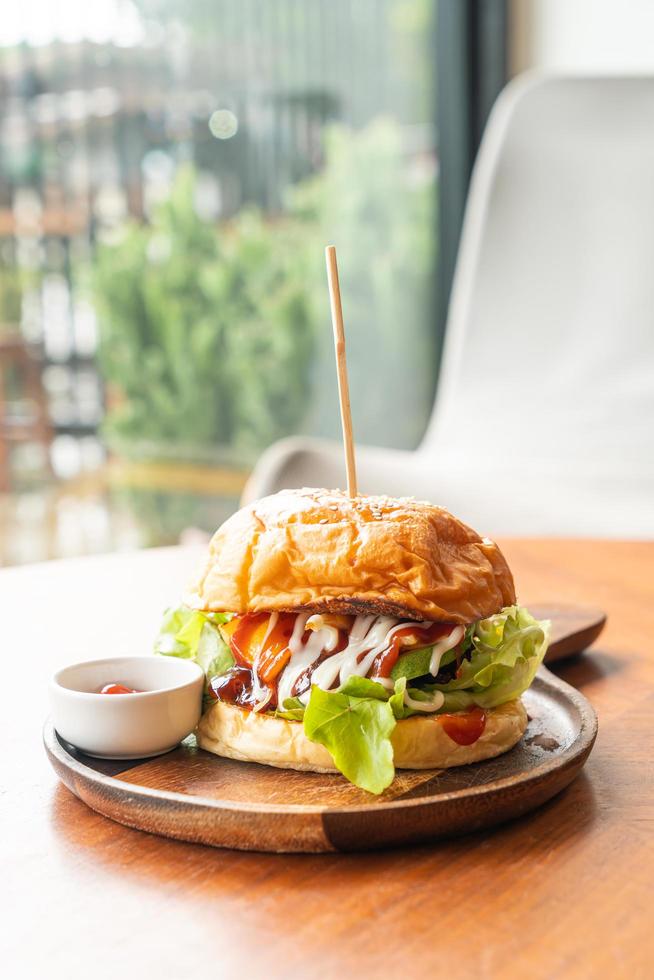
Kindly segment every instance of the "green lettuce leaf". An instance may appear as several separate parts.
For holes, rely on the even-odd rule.
[[[352,677],[335,692],[327,693],[343,693],[352,697],[371,697],[381,700],[388,700],[396,718],[406,717],[406,713],[412,711],[403,705],[403,698],[406,687],[406,678],[401,678],[395,683],[394,692],[390,692],[382,685],[367,678],[357,677]],[[291,720],[303,721],[306,706],[298,696],[285,699],[282,706],[276,709],[275,716]],[[429,700],[426,694],[424,699]]]
[[[395,682],[393,694],[389,698],[389,702],[391,706],[395,719],[398,720],[407,716],[407,712],[412,711],[404,703],[404,696],[407,685],[407,681],[406,677],[399,677]]]
[[[298,721],[302,721],[305,713],[305,706],[298,696],[285,699],[281,708],[278,707],[275,712],[275,717],[280,717],[287,720]]]
[[[304,731],[309,739],[325,746],[330,753],[337,768],[354,784],[372,793],[379,794],[390,785],[394,777],[393,751],[390,739],[396,720],[390,700],[391,693],[381,685],[365,678],[351,677],[338,691],[325,691],[314,685],[304,716]]]
[[[518,606],[503,608],[500,613],[476,623],[472,635],[473,648],[469,659],[463,660],[454,679],[445,684],[422,685],[426,691],[441,690],[445,696],[445,703],[441,711],[461,710],[474,704],[484,708],[491,708],[517,698],[530,686],[546,652],[549,640],[549,623],[536,621],[527,610]]]
[[[208,682],[215,676],[226,672],[234,663],[233,657],[218,628],[222,624],[230,620],[232,614],[224,613],[206,613],[193,610],[185,606],[165,610],[159,633],[155,642],[155,653],[193,660],[201,666],[205,673]]]
[[[356,675],[352,675],[338,689],[340,693],[353,697],[368,698],[372,698],[385,701],[389,700],[390,693],[383,684],[365,677]]]
[[[373,793],[380,793],[391,783],[394,773],[391,736],[396,721],[417,714],[418,710],[404,705],[404,693],[412,676],[425,676],[424,659],[430,652],[430,647],[405,655],[412,658],[407,670],[396,677],[393,692],[369,678],[352,677],[336,691],[325,692],[314,686],[303,717],[305,735],[328,748],[338,769],[353,783]],[[549,623],[536,621],[523,607],[513,606],[466,629],[465,648],[471,648],[468,659],[463,659],[456,677],[447,684],[425,684],[407,689],[413,700],[428,702],[436,691],[441,691],[446,699],[437,713],[465,710],[474,705],[491,708],[519,697],[530,685],[546,651],[549,638]],[[292,716],[300,720],[301,708],[286,701],[284,708],[297,712]]]

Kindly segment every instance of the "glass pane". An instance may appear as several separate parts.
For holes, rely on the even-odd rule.
[[[428,418],[435,382],[437,341],[434,315],[436,138],[434,122],[434,5],[426,0],[107,0],[94,4],[68,0],[54,12],[48,0],[29,0],[0,23],[2,122],[0,126],[0,319],[39,359],[41,392],[27,399],[32,415],[39,416],[39,399],[47,403],[49,433],[32,441],[44,443],[56,475],[76,495],[89,472],[98,477],[90,496],[108,511],[97,543],[75,544],[71,550],[176,540],[189,525],[210,529],[235,506],[247,472],[263,448],[293,432],[339,437],[339,419],[323,250],[330,241],[338,246],[356,439],[363,444],[416,446]],[[4,484],[20,488],[38,462],[38,452],[14,446]],[[16,401],[26,386],[18,374]]]

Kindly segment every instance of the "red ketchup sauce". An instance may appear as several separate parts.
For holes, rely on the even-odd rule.
[[[348,631],[344,629],[338,629],[338,642],[332,651],[322,653],[316,661],[312,664],[299,676],[294,685],[292,691],[292,696],[298,696],[305,692],[311,685],[311,677],[317,666],[330,656],[338,653],[345,649],[348,643]],[[309,634],[306,631],[301,641],[304,645],[307,641]]]
[[[448,736],[459,745],[470,745],[479,739],[483,733],[486,725],[486,713],[480,708],[476,706],[466,711],[450,714],[443,714],[436,717]]]
[[[453,624],[435,623],[425,628],[408,627],[397,631],[393,636],[389,647],[376,658],[372,672],[373,676],[388,677],[399,656],[401,639],[408,636],[415,637],[417,641],[417,646],[427,646],[435,643],[441,638],[450,634],[454,628]]]
[[[290,658],[291,654],[288,644],[292,636],[296,615],[289,613],[279,614],[276,624],[267,636],[263,647],[256,642],[256,632],[263,630],[269,618],[269,613],[254,613],[237,617],[238,623],[230,638],[230,648],[235,660],[235,666],[221,676],[214,678],[210,684],[210,692],[217,699],[250,708],[261,699],[262,692],[269,691],[271,695],[265,706],[271,708],[276,707],[277,679]],[[256,678],[254,674],[253,650],[258,650],[256,657]]]
[[[211,680],[209,689],[211,695],[216,699],[252,709],[255,703],[254,690],[254,679],[252,671],[249,667],[235,665],[222,675],[216,676]]]
[[[242,615],[233,618],[234,627],[229,638],[229,645],[236,664],[224,674],[213,678],[210,684],[210,692],[214,698],[251,709],[269,692],[266,708],[277,707],[277,684],[279,676],[291,657],[289,645],[296,619],[296,613],[280,613],[273,629],[265,636],[270,613],[263,612]],[[432,644],[451,633],[454,624],[434,623],[424,628],[409,626],[394,633],[388,648],[376,658],[372,671],[375,676],[388,677],[399,656],[402,639],[411,636],[419,646]],[[448,735],[461,744],[469,744],[477,739],[483,731],[485,716],[482,721],[453,721],[449,729],[444,725]],[[301,674],[293,687],[293,694],[297,695],[308,688],[313,670],[324,658],[340,651],[347,646],[348,632],[340,628],[337,648],[322,656]],[[301,640],[306,643],[308,631]],[[443,718],[460,718],[452,715]]]
[[[99,692],[101,694],[125,694],[142,693],[141,691],[127,687],[119,683],[112,682],[104,685]]]

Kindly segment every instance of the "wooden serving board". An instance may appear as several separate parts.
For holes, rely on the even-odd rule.
[[[523,699],[531,720],[520,744],[499,758],[449,770],[399,771],[392,785],[378,798],[352,785],[341,776],[298,772],[219,758],[198,748],[192,736],[170,753],[151,760],[107,761],[88,757],[60,739],[49,721],[44,730],[45,746],[52,765],[64,784],[94,810],[130,827],[165,836],[222,847],[275,852],[315,852],[360,850],[422,842],[485,828],[522,815],[550,799],[566,787],[581,769],[594,743],[598,726],[593,708],[581,694],[543,668]]]
[[[570,656],[586,649],[599,637],[606,623],[606,614],[597,608],[565,603],[534,604],[530,603],[528,609],[537,620],[549,620],[551,624],[550,642],[544,660],[547,665]]]

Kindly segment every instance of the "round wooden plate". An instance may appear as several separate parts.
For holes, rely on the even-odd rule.
[[[590,704],[581,694],[543,668],[523,699],[531,720],[521,743],[499,758],[449,770],[399,771],[392,785],[378,798],[353,786],[340,776],[297,772],[219,758],[198,748],[192,736],[171,753],[149,760],[109,761],[90,758],[61,740],[50,723],[45,723],[44,742],[51,763],[65,785],[94,810],[130,827],[165,836],[222,847],[277,852],[315,852],[359,850],[416,843],[485,828],[525,814],[563,790],[580,771],[595,741],[598,721]]]

